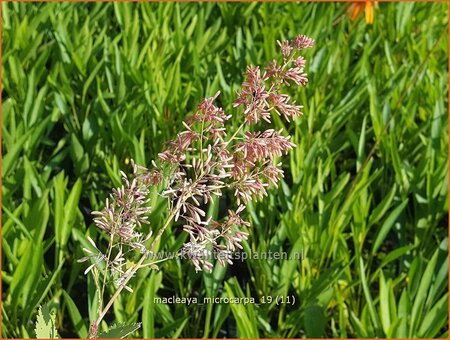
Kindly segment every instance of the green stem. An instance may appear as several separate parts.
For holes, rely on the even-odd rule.
[[[110,240],[108,247],[108,251],[107,262],[105,263],[105,267],[103,275],[103,279],[100,298],[101,301],[99,301],[99,309],[103,308],[103,300],[104,292],[106,284],[107,272],[110,260],[112,250],[112,246],[114,237],[114,234],[112,234]]]
[[[97,327],[91,327],[91,329],[94,329],[89,336],[91,338],[95,338],[97,335],[98,326],[99,326],[104,317],[113,304],[127,284],[137,271],[137,270],[141,268],[143,263],[146,259],[148,255],[146,252],[140,259],[132,268],[125,277],[123,282],[120,285],[116,291],[107,304],[99,314],[98,320],[95,320],[93,324],[97,326]],[[169,216],[164,225],[160,230],[158,234],[155,238],[151,244],[149,248],[153,250],[153,248],[158,240],[160,239],[163,233],[170,223],[174,217],[177,210],[175,209]]]
[[[208,338],[210,330],[210,328],[212,309],[213,305],[208,303],[207,308],[205,322],[205,326],[204,331],[203,338]]]
[[[245,123],[242,123],[235,132],[230,138],[229,140],[225,142],[225,145],[228,145],[231,141],[235,139],[238,134],[242,129],[244,127]]]

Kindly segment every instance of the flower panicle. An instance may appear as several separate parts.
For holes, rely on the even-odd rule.
[[[172,140],[166,143],[166,148],[158,155],[160,166],[153,162],[154,171],[134,164],[132,176],[121,173],[122,185],[112,191],[103,210],[94,212],[94,221],[97,226],[132,249],[144,254],[152,250],[144,246],[148,238],[138,231],[142,224],[147,224],[150,210],[148,198],[151,186],[163,185],[160,195],[168,200],[168,214],[179,227],[189,235],[189,240],[182,248],[179,254],[188,256],[197,271],[204,270],[211,271],[213,267],[212,254],[219,253],[218,262],[223,265],[232,264],[231,253],[242,248],[242,242],[248,239],[250,223],[241,217],[245,204],[268,195],[268,187],[276,187],[284,175],[282,163],[277,160],[295,147],[289,136],[272,128],[254,129],[257,124],[272,125],[272,114],[278,115],[288,122],[302,114],[303,105],[299,105],[284,91],[287,87],[304,86],[309,82],[305,71],[306,59],[299,53],[313,46],[314,40],[304,35],[300,35],[290,41],[278,41],[283,62],[271,61],[266,68],[251,65],[246,68],[245,79],[232,106],[241,109],[244,122],[233,134],[227,131],[227,122],[233,117],[215,104],[220,92],[211,97],[203,99],[194,111],[183,123],[183,130]],[[206,213],[208,205],[228,192],[235,197],[237,209],[230,209],[226,217],[213,220]],[[122,268],[126,253],[116,251],[117,259],[109,264],[123,277],[127,273]],[[94,252],[89,256],[98,256]]]
[[[157,170],[150,171],[146,168],[137,165],[132,162],[133,172],[130,178],[121,170],[121,176],[122,184],[120,187],[113,189],[111,195],[106,200],[106,204],[102,211],[93,211],[92,214],[97,217],[93,219],[96,226],[108,233],[111,237],[116,237],[125,242],[130,242],[135,239],[140,237],[142,234],[136,231],[136,227],[140,227],[143,224],[148,224],[148,214],[150,211],[148,195],[149,195],[149,187],[161,184],[163,178],[161,172]]]
[[[283,116],[288,122],[293,118],[302,115],[301,109],[304,107],[296,104],[288,95],[281,93],[281,84],[290,87],[292,83],[298,86],[305,86],[308,82],[307,73],[304,72],[306,61],[304,57],[297,54],[305,49],[310,48],[314,45],[314,41],[310,38],[304,35],[300,35],[291,41],[277,41],[283,57],[283,64],[278,64],[276,60],[271,61],[262,73],[259,66],[247,66],[246,79],[243,83],[236,99],[233,104],[234,107],[242,107],[245,120],[248,124],[255,124],[261,121],[271,123],[271,112],[274,111],[279,115]]]
[[[182,221],[182,229],[189,234],[190,240],[183,248],[183,254],[188,254],[196,270],[205,269],[210,271],[212,264],[208,258],[211,251],[226,253],[240,248],[240,244],[248,235],[239,229],[250,225],[238,216],[242,211],[242,204],[265,197],[269,186],[276,187],[283,176],[282,163],[274,161],[296,146],[290,140],[290,136],[284,136],[281,130],[268,129],[261,131],[244,131],[237,137],[235,133],[230,137],[226,129],[226,122],[232,117],[214,104],[219,95],[218,91],[214,96],[204,99],[198,106],[196,110],[183,124],[186,130],[179,135],[160,156],[161,161],[172,163],[180,175],[162,194],[168,198],[171,207],[175,212],[175,221]],[[304,86],[309,82],[305,71],[306,59],[298,53],[313,46],[314,40],[304,35],[300,35],[291,41],[278,42],[283,59],[281,64],[274,60],[264,69],[251,65],[247,67],[244,81],[232,106],[236,108],[242,107],[245,124],[251,126],[261,122],[271,124],[273,112],[289,122],[294,118],[303,115],[303,106],[295,103],[288,94],[283,93],[283,86]],[[205,206],[221,195],[227,189],[231,190],[240,208],[226,218],[224,222],[214,221],[206,217]],[[229,257],[223,261],[219,260],[220,264],[233,263]]]

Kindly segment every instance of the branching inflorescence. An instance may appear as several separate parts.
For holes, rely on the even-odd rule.
[[[196,271],[212,270],[212,253],[223,266],[227,262],[232,264],[231,255],[249,235],[244,230],[250,224],[239,216],[247,203],[267,195],[267,186],[276,186],[283,174],[280,163],[275,160],[296,146],[289,137],[271,128],[260,131],[251,131],[258,123],[270,125],[273,112],[288,121],[302,114],[302,106],[297,104],[287,94],[281,93],[284,87],[292,85],[303,86],[309,80],[304,72],[305,60],[298,52],[313,46],[313,40],[301,34],[291,41],[278,42],[283,59],[281,64],[274,60],[262,72],[258,66],[248,66],[245,80],[232,106],[243,109],[244,122],[232,133],[227,130],[226,123],[231,117],[213,103],[219,94],[203,100],[194,113],[183,122],[184,130],[177,135],[158,156],[158,162],[152,162],[153,170],[134,164],[131,178],[122,172],[122,187],[114,189],[103,210],[95,213],[94,223],[108,235],[109,243],[106,253],[102,253],[90,238],[95,251],[86,249],[88,256],[80,260],[96,259],[86,272],[93,270],[99,293],[100,306],[99,317],[91,327],[91,337],[96,335],[98,325],[114,300],[123,288],[132,290],[126,285],[137,270],[145,266],[155,266],[156,261],[150,260],[157,244],[165,230],[173,221],[181,224],[183,230],[189,234],[189,240],[178,253],[191,259]],[[139,231],[142,224],[148,224],[149,206],[149,194],[151,185],[162,189],[160,194],[168,200],[168,218],[151,241],[152,233],[144,235]],[[217,221],[207,217],[206,207],[229,190],[236,200],[235,208],[229,210],[226,217]],[[103,295],[106,282],[114,280],[117,290],[108,304],[103,308]],[[137,250],[142,256],[134,266],[126,268],[126,255],[135,255]]]

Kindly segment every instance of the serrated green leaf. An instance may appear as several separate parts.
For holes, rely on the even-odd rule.
[[[44,305],[39,307],[38,313],[35,326],[35,332],[36,338],[41,339],[53,339],[59,337],[56,328],[56,315],[54,312],[52,313],[47,305]]]

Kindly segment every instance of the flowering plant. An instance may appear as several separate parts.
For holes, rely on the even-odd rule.
[[[92,272],[97,287],[100,308],[97,319],[91,324],[90,337],[96,337],[99,324],[122,290],[133,291],[127,284],[139,269],[150,266],[157,269],[156,264],[164,259],[155,261],[152,256],[159,240],[170,223],[181,221],[183,230],[189,234],[189,240],[177,254],[181,256],[188,256],[197,271],[212,271],[211,253],[216,253],[220,264],[232,264],[231,253],[242,246],[241,242],[249,236],[243,229],[251,225],[240,216],[249,201],[261,198],[267,194],[267,186],[276,185],[283,175],[282,165],[274,160],[296,146],[282,132],[273,129],[255,130],[257,123],[270,124],[272,113],[277,114],[288,121],[302,114],[302,106],[297,104],[287,94],[281,93],[284,87],[292,85],[303,86],[309,80],[304,72],[305,60],[298,52],[313,46],[313,40],[301,34],[291,41],[278,42],[282,56],[282,62],[272,61],[263,71],[257,66],[248,66],[245,80],[232,106],[243,110],[243,122],[232,135],[226,128],[226,123],[231,117],[213,103],[221,92],[200,102],[195,112],[183,124],[185,130],[179,133],[174,140],[168,142],[166,149],[158,155],[159,161],[153,161],[151,170],[132,162],[133,173],[129,176],[122,172],[122,186],[113,190],[102,211],[93,212],[95,225],[105,232],[109,241],[106,252],[102,252],[90,237],[91,249],[84,248],[87,255],[79,261],[94,260],[84,273]],[[147,224],[150,210],[148,197],[151,185],[161,188],[160,194],[168,200],[168,217],[153,238],[152,231],[146,235],[139,231],[142,224]],[[223,220],[217,221],[206,217],[205,207],[229,189],[236,199],[236,205]],[[108,303],[103,307],[103,297],[106,284],[111,281],[115,282],[116,290]],[[132,267],[127,266],[127,259],[137,253],[141,254],[139,259]]]

